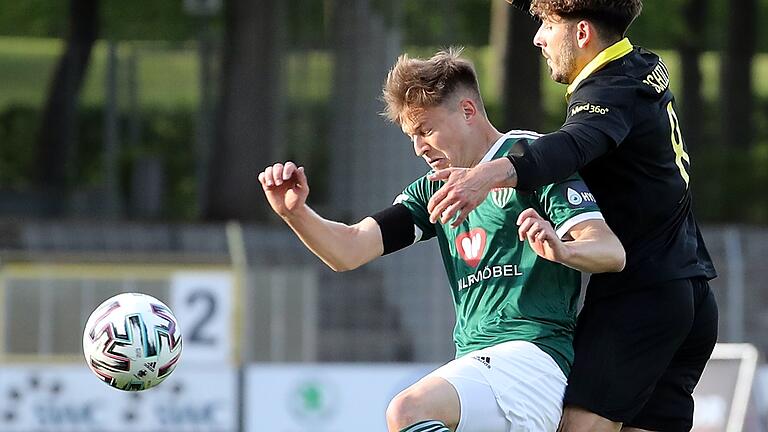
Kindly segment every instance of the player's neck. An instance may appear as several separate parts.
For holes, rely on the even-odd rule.
[[[469,167],[473,167],[480,163],[483,158],[491,148],[503,135],[488,121],[478,132],[477,147],[477,152],[475,157]]]
[[[599,54],[612,45],[612,43],[606,43],[600,40],[596,40],[580,50],[576,58],[576,64],[577,66],[573,74],[569,79],[569,83],[572,83],[585,67],[595,59]]]

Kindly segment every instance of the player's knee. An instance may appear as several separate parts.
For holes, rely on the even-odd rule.
[[[424,402],[418,394],[409,390],[405,390],[393,398],[390,402],[386,411],[386,416],[388,424],[403,428],[423,420],[430,419],[429,415],[424,408]]]

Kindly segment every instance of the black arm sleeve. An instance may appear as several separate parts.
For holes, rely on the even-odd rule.
[[[514,166],[518,176],[517,189],[527,191],[531,191],[545,185],[564,180],[594,159],[606,153],[615,147],[615,142],[607,135],[595,128],[582,124],[574,124],[553,133],[541,137],[527,145],[516,146],[511,153],[507,156]]]
[[[383,255],[397,251],[413,244],[415,240],[415,235],[414,222],[411,213],[405,205],[401,204],[396,204],[371,216],[378,224],[381,232],[384,250]]]

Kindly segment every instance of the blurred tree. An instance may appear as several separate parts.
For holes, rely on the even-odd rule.
[[[497,22],[501,29],[497,30],[499,34],[492,37],[502,42],[495,47],[494,54],[497,58],[502,60],[501,79],[502,122],[498,125],[503,129],[527,129],[537,131],[543,127],[543,114],[541,84],[541,56],[540,49],[533,45],[533,38],[538,28],[538,23],[530,14],[515,7],[511,7],[503,2],[498,2],[501,8],[494,7],[494,13],[504,16]]]
[[[4,2],[0,16],[0,35],[12,36],[59,37],[67,33],[67,16],[68,2],[48,0],[27,0],[19,2]]]
[[[133,0],[129,2],[117,1],[107,1],[100,4],[98,17],[102,34],[114,40],[149,40],[182,41],[191,39],[194,34],[194,17],[183,13],[183,0]],[[68,32],[67,11],[70,2],[56,0],[26,0],[17,2],[4,2],[0,16],[0,36],[63,37]]]
[[[105,1],[102,6],[102,32],[106,38],[114,40],[151,40],[174,41],[186,41],[194,38],[196,33],[196,17],[185,12],[183,0],[133,0],[129,1]]]
[[[38,181],[43,188],[60,196],[59,192],[67,190],[69,173],[75,136],[77,101],[90,58],[93,45],[98,35],[98,23],[100,0],[70,0],[69,9],[69,27],[63,54],[60,58],[53,75],[38,134],[37,153]]]
[[[285,14],[285,25],[289,30],[286,35],[286,40],[288,47],[292,48],[309,49],[322,49],[326,48],[326,35],[329,26],[328,19],[330,12],[330,7],[331,0],[284,0],[286,7],[290,12]]]
[[[683,102],[680,108],[684,135],[688,142],[697,146],[701,145],[703,137],[701,117],[704,110],[704,105],[701,92],[702,75],[699,62],[704,45],[704,41],[707,11],[709,0],[685,0],[682,9],[682,14],[684,22],[684,29],[680,37],[678,49],[681,65],[682,91],[681,95]]]
[[[270,0],[227,0],[224,4],[225,35],[221,74],[220,110],[217,121],[214,144],[211,149],[211,160],[207,199],[208,206],[203,216],[210,220],[243,219],[263,219],[268,212],[256,176],[259,170],[273,161],[281,115],[283,35],[283,3]]]
[[[448,46],[452,45],[475,46],[487,45],[490,28],[489,20],[492,3],[500,0],[423,0],[419,1],[403,1],[403,30],[404,46]]]
[[[725,48],[722,55],[720,89],[722,104],[723,126],[723,137],[729,146],[748,148],[751,144],[753,123],[752,118],[752,60],[756,47],[756,0],[740,0],[731,3],[728,11],[726,41]]]
[[[643,8],[641,16],[632,24],[628,32],[628,36],[633,43],[653,50],[672,49],[676,48],[677,36],[682,33],[682,28],[684,24],[680,12],[680,5],[688,0],[646,1],[643,2]]]

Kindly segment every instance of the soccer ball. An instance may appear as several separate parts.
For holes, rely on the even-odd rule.
[[[102,381],[115,388],[128,391],[144,390],[157,385],[170,375],[175,368],[181,355],[182,343],[181,333],[175,317],[167,306],[151,296],[139,293],[124,293],[113,297],[102,303],[90,316],[86,323],[83,338],[83,348],[86,361],[89,367]]]

